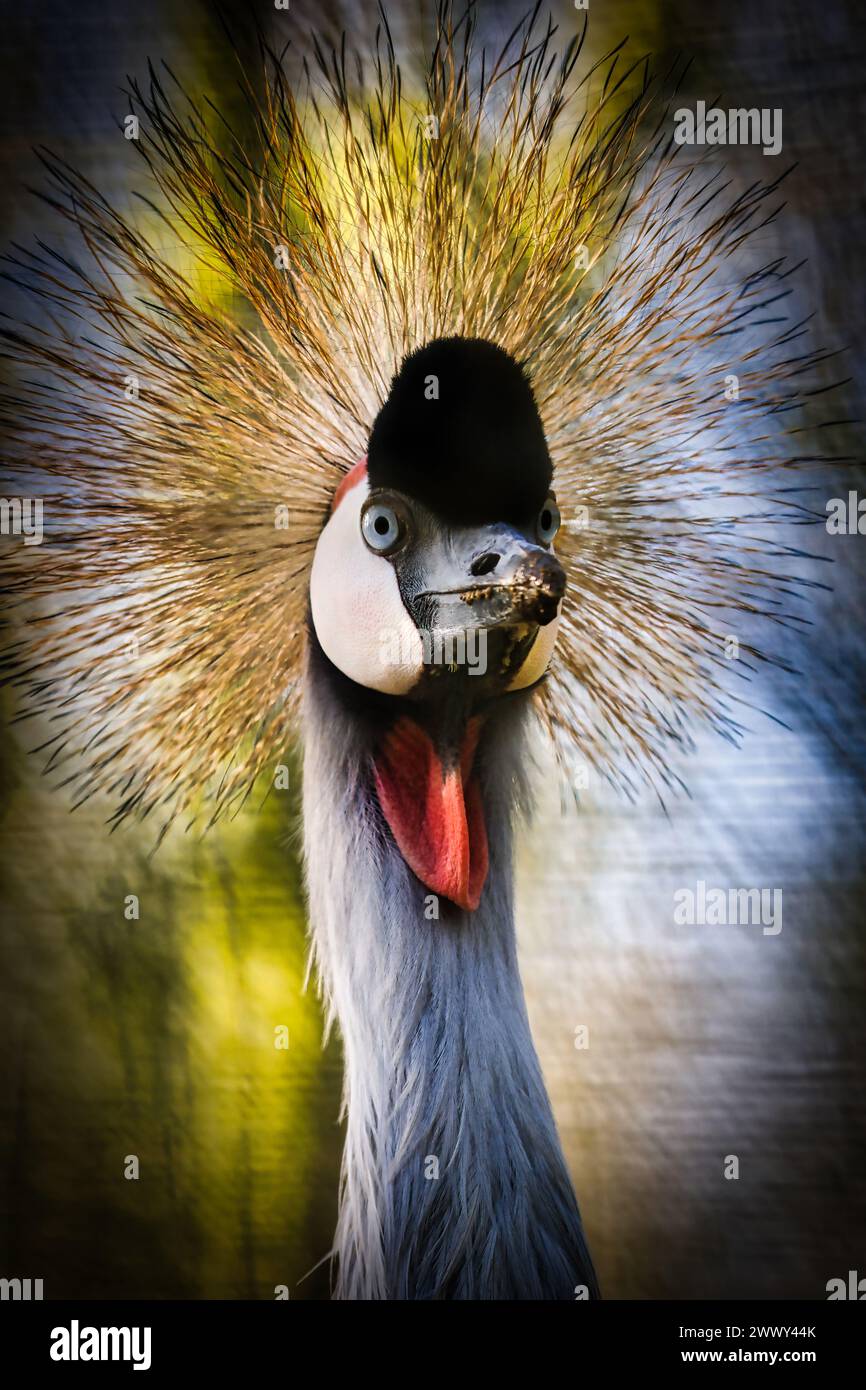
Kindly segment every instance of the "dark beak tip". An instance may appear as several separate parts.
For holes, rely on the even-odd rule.
[[[543,595],[558,602],[564,595],[566,587],[566,577],[564,569],[557,558],[549,552],[539,550],[529,556],[515,578],[520,582],[535,588]]]
[[[566,586],[566,577],[564,572],[561,567],[557,566],[557,570],[551,573],[546,583],[542,586],[547,594],[558,601],[564,597]]]

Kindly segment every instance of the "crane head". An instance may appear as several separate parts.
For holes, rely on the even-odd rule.
[[[311,573],[311,613],[316,635],[326,655],[344,674],[363,687],[421,702],[460,697],[468,703],[535,684],[543,675],[553,651],[566,576],[552,549],[560,517],[551,485],[552,469],[539,414],[524,370],[507,352],[487,341],[453,338],[434,341],[406,358],[372,429],[367,456],[344,477],[318,543]]]
[[[496,699],[533,686],[542,679],[553,652],[566,576],[552,549],[560,518],[552,488],[552,468],[540,417],[527,376],[512,356],[488,341],[454,337],[431,342],[404,360],[370,434],[368,454],[343,478],[316,548],[310,580],[311,620],[326,658],[355,684],[394,698],[393,719],[373,760],[380,807],[409,866],[424,883],[467,909],[477,906],[486,873],[487,850],[482,807],[471,773],[485,712]]]

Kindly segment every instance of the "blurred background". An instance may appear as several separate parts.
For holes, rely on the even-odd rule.
[[[563,811],[550,772],[537,819],[520,844],[520,943],[531,1021],[605,1295],[612,1298],[824,1298],[826,1281],[866,1267],[866,1010],[863,571],[866,540],[814,527],[807,544],[826,558],[803,636],[781,648],[800,673],[763,675],[754,693],[787,727],[755,714],[741,750],[708,740],[680,767],[692,799],[624,804],[590,781],[580,812]],[[109,836],[104,805],[76,810],[40,777],[35,735],[4,727],[0,752],[3,906],[0,965],[0,1275],[44,1278],[46,1298],[270,1298],[281,1283],[297,1298],[326,1298],[341,1146],[339,1040],[327,1043],[313,983],[305,990],[305,920],[295,835],[299,775],[202,839],[173,833],[153,857],[151,830],[127,826]],[[813,313],[814,342],[850,350],[826,378],[850,377],[826,418],[862,418],[866,226],[863,218],[866,28],[854,2],[795,7],[780,0],[626,0],[616,6],[590,0],[590,53],[597,57],[625,36],[663,71],[676,55],[692,57],[683,100],[783,109],[785,149],[775,162],[744,146],[726,151],[735,186],[797,163],[785,186],[788,207],[762,243],[798,263],[796,309]],[[148,59],[165,59],[189,87],[207,93],[231,115],[239,108],[234,63],[213,8],[188,0],[119,8],[92,1],[5,4],[0,32],[0,227],[3,249],[56,231],[50,212],[26,191],[40,176],[33,147],[46,144],[126,205],[138,170],[117,130],[127,73],[144,78]],[[755,927],[677,927],[672,894],[696,883],[781,888],[784,930],[768,937]],[[313,24],[347,28],[355,42],[376,22],[371,7],[291,1],[290,10],[222,0],[240,46],[254,41],[248,11],[303,50]],[[524,6],[479,0],[479,21],[492,42],[505,38]],[[403,43],[419,53],[425,30],[414,2],[387,7]],[[859,468],[845,464],[823,476],[814,505],[864,484]],[[862,456],[856,428],[825,429],[820,447]],[[570,0],[548,6],[564,37],[584,23]],[[139,1181],[124,1178],[127,1155],[139,1157]],[[739,1179],[725,1179],[727,1156],[739,1157]],[[128,894],[139,897],[139,919],[124,916]],[[289,1048],[274,1049],[277,1026],[288,1028]],[[576,1029],[588,1029],[589,1047],[575,1047]],[[15,711],[6,691],[3,725]]]

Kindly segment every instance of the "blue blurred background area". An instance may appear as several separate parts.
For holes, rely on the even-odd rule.
[[[752,713],[741,749],[707,739],[674,769],[689,783],[691,800],[622,802],[590,779],[579,811],[564,811],[546,763],[537,818],[520,843],[520,950],[531,1021],[605,1295],[615,1298],[825,1298],[825,1283],[866,1261],[866,998],[863,594],[865,536],[830,537],[820,523],[796,539],[823,557],[804,632],[780,636],[777,648],[799,671],[762,674],[751,695],[783,723]],[[154,856],[152,830],[128,825],[109,835],[104,804],[76,810],[40,776],[36,730],[4,727],[0,748],[3,908],[0,948],[0,1276],[43,1278],[46,1298],[270,1298],[281,1284],[296,1298],[326,1298],[341,1149],[339,1039],[325,1042],[315,983],[306,984],[305,917],[297,843],[299,766],[288,749],[289,787],[251,798],[240,817],[199,837],[173,832]],[[633,56],[650,51],[659,70],[692,56],[681,100],[783,110],[784,147],[771,172],[759,150],[737,147],[725,155],[734,188],[797,164],[784,186],[786,210],[762,236],[761,250],[800,263],[791,313],[812,313],[813,343],[849,351],[826,366],[826,382],[850,377],[824,414],[830,422],[864,417],[866,28],[855,4],[793,5],[782,0],[628,0],[614,7],[590,0],[590,52],[597,57],[628,34]],[[168,0],[124,8],[89,1],[6,4],[0,29],[0,157],[2,246],[58,238],[54,215],[26,190],[41,178],[34,146],[49,146],[126,208],[140,171],[115,123],[129,108],[120,88],[160,59],[237,121],[244,120],[235,64],[212,6]],[[697,883],[776,887],[784,893],[784,929],[774,937],[749,926],[681,928],[673,919],[674,892]],[[251,7],[276,36],[303,52],[314,24],[359,40],[376,25],[372,7],[293,1],[289,9],[221,0],[240,51],[255,62]],[[429,8],[404,2],[387,7],[400,43],[417,54],[427,41]],[[859,464],[842,463],[818,473],[813,507],[865,484]],[[479,0],[482,33],[501,42],[524,11],[523,5]],[[862,428],[831,424],[812,449],[862,457]],[[549,8],[565,37],[584,23],[572,0],[555,0]],[[22,298],[7,285],[2,308],[17,314]],[[2,694],[4,721],[15,715],[14,691]],[[724,1177],[730,1155],[739,1158],[739,1178]],[[139,1179],[126,1178],[130,1155],[139,1158]]]

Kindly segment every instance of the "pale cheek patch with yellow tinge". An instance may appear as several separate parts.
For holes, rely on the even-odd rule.
[[[360,525],[361,510],[369,494],[369,484],[364,473],[337,497],[334,509],[318,540],[311,571],[310,590],[312,621],[321,647],[331,662],[350,679],[365,687],[394,695],[407,694],[417,682],[424,668],[421,638],[403,603],[394,569],[389,560],[372,552],[364,542]]]
[[[552,622],[539,629],[534,642],[524,662],[507,687],[509,691],[524,689],[532,685],[542,677],[551,660],[560,624],[561,603],[560,611]]]

